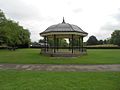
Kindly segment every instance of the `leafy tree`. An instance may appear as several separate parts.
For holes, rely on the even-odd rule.
[[[53,46],[54,44],[54,42],[52,38],[49,38],[48,40],[48,44],[49,46]],[[44,40],[43,39],[43,41],[44,41]]]
[[[3,41],[7,38],[3,35],[5,34],[7,33],[3,30],[3,28],[4,24],[5,26],[6,18],[3,12],[2,11],[1,9],[0,11],[0,45],[5,42]]]
[[[107,38],[106,40],[106,44],[113,44],[111,42],[111,38]]]
[[[64,39],[60,39],[59,43],[60,41],[60,46],[65,47],[68,45],[67,41]]]
[[[82,42],[81,38],[79,43],[79,39],[74,39],[73,42],[72,41],[72,39],[70,39],[69,45],[72,46],[72,43],[73,43],[74,46],[78,46],[80,42],[80,47]]]
[[[1,24],[6,21],[6,18],[4,14],[0,8],[0,24]]]
[[[62,46],[60,47],[67,46],[68,45],[65,39],[59,39],[58,44],[58,46]],[[53,46],[54,46],[54,42],[53,38],[49,38],[48,41],[48,45]],[[44,43],[44,38],[43,40],[41,39],[38,41]],[[56,40],[56,45],[57,43],[57,38]]]
[[[99,44],[101,45],[105,43],[104,42],[103,40],[99,40],[98,43]]]
[[[40,39],[39,42],[40,43],[44,43],[44,39]]]
[[[107,44],[107,40],[106,39],[102,42],[105,44]]]
[[[30,34],[28,30],[26,29],[25,29],[17,23],[15,21],[6,19],[6,18],[3,12],[0,10],[0,44],[6,44],[6,45],[11,47],[22,46],[27,47],[29,45],[30,39]]]
[[[98,43],[98,41],[96,37],[94,36],[90,36],[88,40],[87,41],[87,45],[97,45]]]
[[[120,30],[115,30],[111,35],[111,42],[112,44],[120,46]]]

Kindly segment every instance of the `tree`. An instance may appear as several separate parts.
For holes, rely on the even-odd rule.
[[[106,44],[113,44],[111,42],[111,38],[108,38],[103,41],[105,45]]]
[[[120,30],[115,30],[111,35],[111,42],[112,44],[120,46]]]
[[[40,39],[39,42],[40,43],[44,43],[45,42],[44,39]]]
[[[4,40],[7,38],[3,35],[7,33],[4,32],[6,31],[4,30],[3,29],[4,24],[5,26],[6,18],[3,12],[2,11],[1,9],[0,12],[0,45],[4,43]]]
[[[72,46],[72,42],[74,46],[79,46],[79,42],[81,47],[82,40],[80,38],[80,42],[79,39],[73,39],[73,42],[72,39],[70,39],[69,45]]]
[[[67,41],[64,39],[60,39],[60,46],[65,47],[69,46],[68,45]]]
[[[96,37],[94,36],[90,36],[88,40],[87,41],[87,45],[97,45],[98,43],[98,41]]]
[[[5,44],[10,47],[15,47],[19,46],[28,47],[30,42],[30,32],[26,29],[25,29],[17,23],[15,21],[6,19],[6,18],[3,12],[0,10],[0,44]]]
[[[58,40],[58,44],[57,42],[57,38],[56,41],[55,43],[59,45],[57,46],[66,47],[68,44],[65,39],[62,38]],[[53,38],[49,38],[48,41],[48,45],[53,46],[54,46],[54,42]],[[38,41],[44,43],[44,38],[43,40],[41,39]]]
[[[4,14],[0,8],[0,24],[2,24],[5,20],[6,22],[6,18]]]
[[[100,45],[104,44],[104,41],[103,40],[99,40],[98,43]]]

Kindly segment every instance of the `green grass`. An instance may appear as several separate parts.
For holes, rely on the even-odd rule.
[[[40,55],[40,49],[19,49],[15,51],[4,50],[0,50],[0,63],[10,63],[31,64],[43,64],[41,63],[48,64],[120,64],[120,49],[116,50],[118,49],[99,49],[101,50],[94,49],[88,50],[88,55],[83,56],[79,57],[67,58],[61,57],[63,58],[55,57],[50,57],[42,55]]]
[[[30,71],[25,71],[7,70],[0,70],[0,90],[120,90],[120,72],[48,72]]]

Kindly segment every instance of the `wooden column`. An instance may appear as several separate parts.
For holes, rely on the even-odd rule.
[[[44,49],[46,53],[46,36],[44,36]]]
[[[69,40],[69,52],[71,50],[70,43],[70,37]]]
[[[48,36],[46,36],[46,40],[47,50],[48,53]]]
[[[79,35],[79,37],[78,46],[80,52],[80,43],[81,39]]]
[[[56,53],[56,35],[54,35],[54,53]]]
[[[57,51],[58,51],[59,45],[59,38],[56,38],[57,44],[56,42],[57,47]]]
[[[71,44],[72,50],[72,54],[74,50],[73,51],[74,43],[74,38],[73,33],[71,39],[72,37],[72,46]]]
[[[81,43],[82,53],[83,51],[83,35],[81,38]]]

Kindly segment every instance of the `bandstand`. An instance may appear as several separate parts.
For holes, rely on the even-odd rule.
[[[83,42],[83,38],[88,35],[88,33],[83,31],[81,28],[76,25],[70,24],[65,22],[64,17],[62,23],[56,24],[48,27],[46,30],[41,33],[40,32],[40,36],[44,37],[44,47],[42,47],[41,52],[41,54],[49,55],[50,56],[65,57],[69,57],[80,56],[88,53],[87,52],[87,51],[85,47],[84,46]],[[67,46],[59,46],[61,45],[60,42],[61,44],[61,39],[63,39],[67,40],[68,44]],[[49,44],[50,40],[52,40],[52,44]]]

